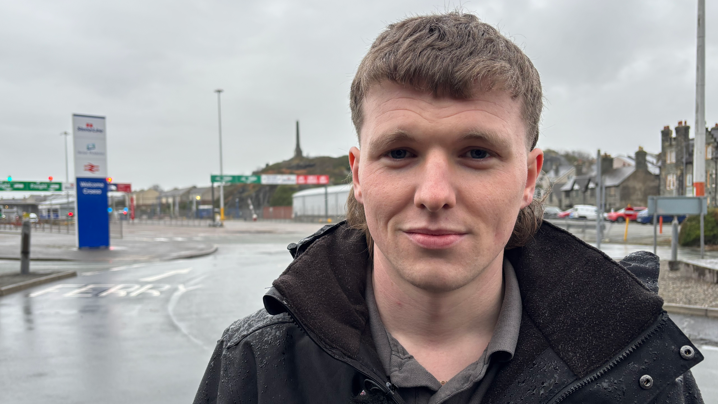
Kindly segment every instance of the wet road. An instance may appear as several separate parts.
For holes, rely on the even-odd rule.
[[[217,254],[199,259],[111,267],[107,268],[93,264],[76,264],[81,276],[0,298],[0,401],[11,403],[125,403],[129,402],[168,403],[191,402],[216,341],[224,329],[233,321],[259,309],[266,289],[291,260],[285,245],[300,238],[296,235],[258,234],[240,237],[221,245]],[[718,379],[718,348],[704,347],[703,351],[707,359],[694,372],[707,402],[718,402],[718,390],[712,381]],[[676,322],[696,327],[697,322],[688,317]],[[709,321],[700,327],[715,327],[718,323]]]

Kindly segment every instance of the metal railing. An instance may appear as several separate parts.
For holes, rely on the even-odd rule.
[[[75,225],[74,221],[68,220],[41,220],[35,223],[31,223],[32,232],[40,232],[75,235]],[[0,231],[9,232],[16,232],[20,233],[22,229],[22,223],[14,222],[0,222]]]

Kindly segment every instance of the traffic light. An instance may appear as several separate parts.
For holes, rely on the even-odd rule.
[[[110,177],[109,177],[106,179],[108,183],[111,183],[112,182],[112,178]]]
[[[108,207],[108,213],[112,213],[113,209],[110,207]]]
[[[7,179],[7,181],[11,182],[13,180],[12,176],[8,176]]]
[[[73,217],[74,216],[73,212],[68,212],[68,217]]]
[[[53,180],[53,176],[49,176],[48,178],[51,183]]]

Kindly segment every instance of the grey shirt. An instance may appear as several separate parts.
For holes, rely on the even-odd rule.
[[[380,358],[387,375],[407,404],[478,403],[488,388],[498,368],[498,362],[511,360],[515,350],[522,316],[522,302],[514,269],[508,260],[504,259],[503,266],[504,293],[502,305],[492,338],[480,358],[468,366],[443,385],[418,362],[385,328],[380,317],[373,290],[371,266],[368,271],[368,280],[365,295],[368,307],[371,332]]]

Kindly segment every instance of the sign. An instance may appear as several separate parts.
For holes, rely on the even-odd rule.
[[[108,176],[107,166],[106,143],[105,117],[72,114],[75,169],[75,176],[81,178],[104,178]]]
[[[269,174],[267,175],[261,175],[261,184],[268,185],[294,185],[298,182],[296,180],[297,176],[292,174],[293,175],[279,174]]]
[[[211,183],[241,183],[245,184],[256,183],[260,183],[260,176],[256,175],[211,175]]]
[[[253,183],[267,185],[325,185],[329,184],[329,175],[306,175],[284,174],[265,174],[263,175],[252,175],[248,176],[244,175],[211,175],[211,183],[241,183],[248,184]]]
[[[113,183],[109,184],[108,183],[109,191],[122,192],[127,193],[131,193],[131,184]]]
[[[684,196],[666,197],[649,196],[648,205],[648,214],[652,216],[655,214],[660,215],[692,215],[707,214],[707,199],[700,197],[688,197]]]
[[[329,175],[297,175],[296,182],[297,185],[324,185],[329,184]]]
[[[79,248],[90,248],[109,247],[110,243],[110,235],[107,194],[108,188],[106,179],[104,178],[77,178],[76,207],[76,225]]]
[[[0,184],[0,191],[63,191],[63,184],[60,182],[30,182],[8,181],[2,181]]]

